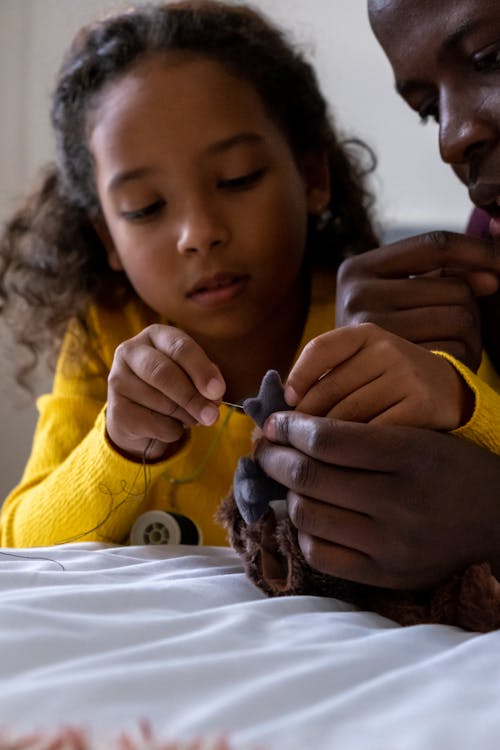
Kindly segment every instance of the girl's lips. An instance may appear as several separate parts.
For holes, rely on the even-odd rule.
[[[227,304],[244,292],[248,284],[249,276],[242,276],[220,275],[200,284],[192,291],[188,295],[189,299],[204,307],[215,307]]]

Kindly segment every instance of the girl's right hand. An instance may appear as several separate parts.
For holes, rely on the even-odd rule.
[[[192,338],[177,328],[170,326],[155,324],[146,328],[136,336],[122,343],[117,347],[108,379],[108,393],[106,419],[106,426],[109,439],[119,452],[134,460],[143,459],[147,450],[147,460],[156,460],[166,457],[172,453],[183,436],[185,428],[198,423],[211,426],[218,418],[218,406],[215,402],[221,399],[226,388],[224,380],[218,368]]]

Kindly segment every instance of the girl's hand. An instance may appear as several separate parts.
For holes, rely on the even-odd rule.
[[[290,411],[273,413],[263,426],[264,439],[257,444],[256,459],[267,475],[289,488],[288,499],[289,514],[298,531],[300,546],[308,563],[317,570],[346,579],[398,589],[414,589],[433,586],[472,563],[490,561],[495,575],[500,577],[500,504],[497,499],[500,482],[500,457],[466,440],[431,430],[340,421]]]
[[[158,324],[149,326],[136,336],[124,342],[117,347],[108,379],[108,396],[106,424],[109,439],[120,452],[135,460],[143,458],[146,450],[148,461],[169,456],[183,436],[185,427],[199,423],[211,426],[218,417],[218,408],[215,402],[221,398],[225,390],[225,382],[217,366],[209,360],[202,348],[190,337],[177,328]]]
[[[370,323],[358,325],[340,328],[318,336],[306,345],[288,377],[285,389],[285,399],[299,411],[316,416],[326,416],[350,421],[405,425],[451,431],[466,422],[469,416],[471,394],[467,385],[460,375],[447,360]]]
[[[500,273],[500,247],[484,240],[445,232],[433,232],[400,241],[350,258],[341,265],[338,273],[336,326],[341,326],[355,323],[372,322],[400,336],[424,347],[448,352],[476,371],[479,365],[483,346],[477,297],[487,296],[498,290]]]

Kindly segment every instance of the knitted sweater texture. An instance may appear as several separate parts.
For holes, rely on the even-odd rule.
[[[120,455],[107,440],[105,428],[107,379],[115,350],[119,343],[135,335],[155,320],[146,308],[133,300],[118,311],[94,306],[89,315],[90,335],[83,351],[77,343],[74,327],[70,326],[59,357],[52,392],[37,399],[39,416],[30,457],[20,482],[5,500],[0,517],[0,545],[12,547],[42,546],[79,541],[100,541],[119,544],[127,543],[133,522],[145,511],[155,509],[182,514],[192,520],[200,530],[202,544],[227,545],[225,532],[214,520],[213,516],[220,502],[230,489],[238,458],[250,452],[254,423],[246,415],[221,406],[219,421],[211,427],[197,426],[192,428],[182,448],[167,460],[145,466]],[[470,422],[455,432],[500,453],[500,379],[486,359],[478,376],[448,356],[475,393],[476,407]],[[334,283],[330,295],[313,292],[309,313],[297,355],[309,340],[334,326]]]

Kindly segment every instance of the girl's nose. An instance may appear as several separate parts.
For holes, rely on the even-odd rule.
[[[490,119],[486,111],[477,106],[477,101],[472,102],[471,106],[467,106],[468,101],[467,92],[460,91],[453,94],[446,92],[441,96],[439,110],[439,141],[440,153],[443,161],[452,165],[467,164],[479,156],[487,150],[494,139],[497,127]]]
[[[177,245],[177,249],[180,254],[205,254],[217,247],[225,245],[229,238],[229,232],[225,222],[213,211],[206,206],[201,206],[197,204],[190,207],[185,213],[180,223]]]

